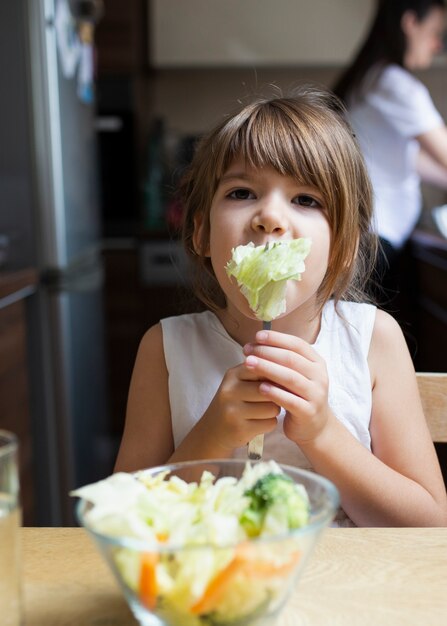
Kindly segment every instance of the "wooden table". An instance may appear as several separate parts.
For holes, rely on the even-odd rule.
[[[447,622],[447,529],[327,529],[316,548],[294,595],[279,619],[277,626],[369,626],[422,626],[444,626]],[[23,528],[22,535],[26,626],[135,626],[136,622],[131,615],[112,576],[83,529],[69,528]]]

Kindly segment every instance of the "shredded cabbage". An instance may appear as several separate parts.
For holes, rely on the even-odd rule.
[[[305,270],[304,260],[309,253],[312,241],[308,238],[301,238],[290,241],[280,241],[257,246],[252,242],[246,245],[240,245],[232,250],[232,257],[226,266],[227,275],[235,277],[243,294],[247,299],[250,307],[259,319],[263,321],[270,321],[286,311],[286,293],[287,279],[301,280],[301,275]]]
[[[276,542],[254,545],[241,522],[250,504],[249,490],[264,476],[284,473],[275,461],[252,464],[248,462],[241,478],[223,477],[217,479],[207,470],[194,482],[186,482],[177,476],[164,473],[152,476],[150,470],[133,474],[118,473],[106,479],[75,490],[70,494],[91,502],[91,506],[85,514],[86,524],[106,536],[134,538],[144,541],[145,550],[137,550],[127,547],[113,547],[113,563],[125,585],[142,603],[146,603],[142,580],[145,554],[151,555],[151,576],[156,590],[151,609],[176,623],[195,625],[229,623],[247,623],[284,592],[284,578],[296,564],[297,544],[288,538],[279,546]],[[288,533],[288,512],[282,507],[273,508],[258,536],[263,537]],[[308,496],[303,486],[295,485],[294,501],[304,512],[309,510]],[[302,517],[303,526],[308,522],[308,514]]]

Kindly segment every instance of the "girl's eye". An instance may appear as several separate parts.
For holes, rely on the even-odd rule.
[[[315,208],[322,208],[320,201],[316,200],[316,199],[309,195],[302,194],[295,197],[294,202],[299,205],[304,207]]]
[[[228,194],[228,197],[232,199],[239,200],[245,200],[252,199],[254,198],[254,194],[247,189],[243,188],[239,188],[234,190]]]

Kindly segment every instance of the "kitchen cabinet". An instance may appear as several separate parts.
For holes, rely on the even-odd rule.
[[[171,263],[171,250],[177,248],[177,242],[172,243],[167,240],[158,241],[133,239],[123,239],[105,240],[103,248],[103,254],[105,273],[105,318],[109,400],[111,426],[114,437],[119,440],[123,431],[129,385],[139,344],[145,332],[164,317],[199,310],[201,306],[178,275],[177,270]]]
[[[34,471],[29,396],[28,373],[26,305],[26,298],[34,292],[38,274],[31,269],[12,272],[0,272],[0,428],[14,432],[19,437],[19,468],[23,517],[23,525],[34,525],[35,520],[34,501]]]
[[[157,68],[228,66],[241,67],[318,65],[341,66],[349,60],[363,37],[371,19],[375,4],[373,0],[259,0],[148,0],[149,64]]]
[[[415,365],[419,371],[447,372],[447,240],[440,235],[421,230],[416,230],[411,239],[411,252],[414,264],[416,325],[417,345],[417,352],[415,356]]]
[[[146,5],[144,0],[104,0],[104,13],[95,30],[95,44],[97,60],[97,69],[100,76],[131,74],[137,71],[145,62],[146,34],[144,26]]]
[[[117,240],[112,243],[105,243],[103,254],[105,275],[104,294],[104,305],[108,384],[110,421],[111,432],[115,438],[120,439],[123,430],[129,384],[139,343],[147,327],[145,324],[142,303],[142,293],[140,287],[138,269],[138,257],[134,240]]]

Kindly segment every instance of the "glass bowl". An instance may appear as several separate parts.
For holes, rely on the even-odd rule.
[[[92,503],[81,498],[77,506],[78,521],[87,530],[110,567],[119,584],[136,619],[144,626],[266,626],[274,623],[293,589],[322,530],[331,523],[339,504],[338,491],[331,482],[311,472],[284,465],[279,465],[282,471],[296,483],[305,486],[309,500],[309,519],[305,526],[267,537],[255,537],[231,543],[223,542],[194,545],[154,545],[133,537],[104,534],[93,528],[88,515]],[[211,472],[216,478],[231,477],[239,480],[247,464],[244,460],[231,460],[195,461],[156,467],[142,472],[147,476],[153,477],[165,472],[167,479],[175,474],[187,482],[199,482],[204,471]],[[255,469],[257,463],[249,463]]]

